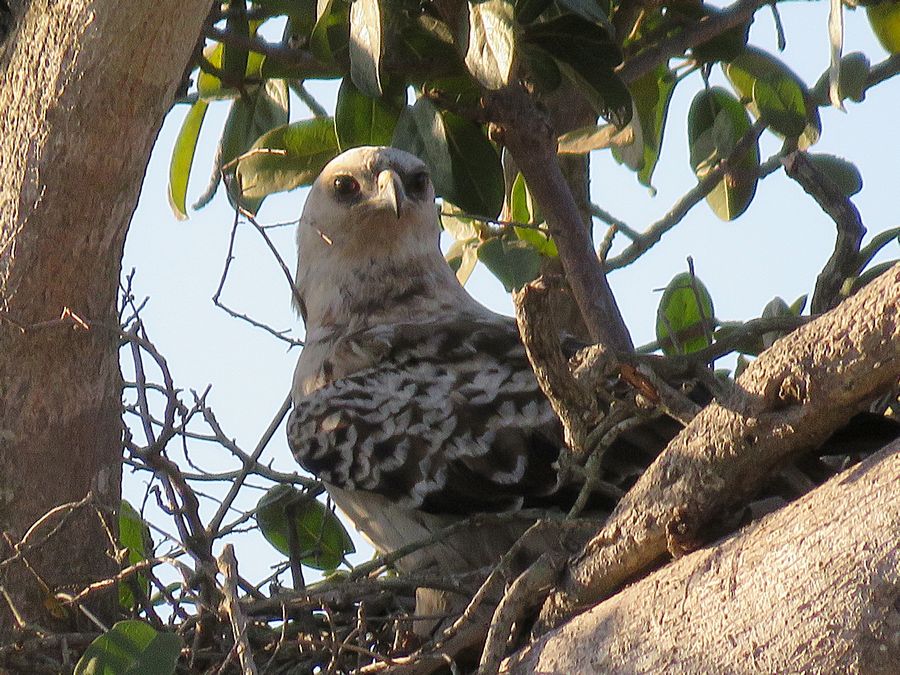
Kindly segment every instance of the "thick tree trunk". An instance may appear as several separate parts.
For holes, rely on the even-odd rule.
[[[48,542],[15,555],[13,547],[33,523],[54,506],[83,499],[90,491],[97,506],[107,515],[117,510],[120,494],[122,432],[116,301],[124,236],[137,201],[152,145],[177,88],[209,7],[209,0],[164,0],[149,3],[114,0],[32,0],[8,41],[0,67],[0,397],[0,529],[9,536],[0,546],[0,580],[9,601],[0,600],[0,641],[21,621],[52,625],[54,620],[43,606],[48,593],[105,576],[114,568],[110,542],[93,507],[79,509]],[[32,534],[28,543],[40,543],[61,520],[57,515]],[[70,320],[58,321],[66,309],[92,323],[89,331]],[[111,611],[113,598],[107,597],[105,609]]]
[[[896,673],[900,658],[900,444],[896,442],[878,454],[839,475],[805,497],[719,543],[693,553],[661,569],[548,634],[506,662],[503,673],[760,672],[831,672]]]

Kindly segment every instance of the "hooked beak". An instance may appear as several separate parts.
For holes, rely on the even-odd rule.
[[[399,176],[393,171],[388,169],[379,173],[377,180],[379,197],[384,200],[399,220],[402,206],[406,200],[405,190]]]

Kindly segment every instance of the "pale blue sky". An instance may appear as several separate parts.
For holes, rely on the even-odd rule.
[[[168,116],[156,145],[126,244],[124,270],[137,269],[134,286],[137,298],[151,298],[142,315],[151,338],[166,357],[179,387],[201,391],[213,385],[208,399],[226,433],[249,452],[286,395],[298,352],[260,330],[227,315],[211,303],[224,263],[233,215],[221,191],[211,204],[182,223],[173,217],[166,196],[168,162],[175,138],[187,108],[180,105]],[[711,291],[720,320],[756,317],[766,303],[778,294],[789,302],[812,289],[816,274],[832,250],[835,226],[796,185],[780,172],[761,182],[752,206],[737,220],[726,224],[715,217],[704,203],[697,206],[678,227],[631,267],[613,273],[610,281],[637,344],[652,340],[658,294],[653,292],[686,267],[686,257],[692,255],[697,273]],[[847,113],[822,109],[823,138],[812,150],[844,156],[858,164],[865,186],[854,198],[870,234],[899,225],[895,203],[900,185],[900,154],[897,137],[900,108],[900,79],[896,78],[872,90],[863,104],[847,103]],[[670,110],[662,157],[653,181],[658,192],[653,198],[629,170],[616,164],[606,151],[592,158],[593,200],[639,231],[663,215],[696,181],[688,163],[685,128],[687,107],[699,87],[699,74],[678,85]],[[302,337],[302,324],[291,308],[290,292],[279,268],[252,226],[240,226],[233,265],[222,300],[228,305],[278,329],[293,328]],[[789,44],[782,58],[811,86],[828,65],[827,2],[779,4]],[[211,105],[198,146],[189,192],[189,203],[204,190],[228,103]],[[259,579],[279,556],[254,532],[237,539],[242,574]],[[875,64],[886,56],[869,29],[863,11],[846,12],[845,52],[863,51]],[[299,217],[306,191],[302,189],[270,198],[259,214],[261,223],[285,222]],[[467,287],[483,303],[506,314],[512,310],[510,300],[490,274],[479,268]],[[190,457],[208,470],[223,471],[236,465],[222,448],[196,444]],[[775,52],[775,35],[771,12],[764,8],[751,29],[751,42]],[[284,470],[295,470],[282,430],[277,433],[263,458]],[[291,268],[296,258],[293,225],[269,231]],[[308,85],[327,109],[333,109],[337,82]],[[146,475],[125,475],[126,496],[139,506]],[[763,158],[779,149],[779,140],[767,133],[762,139]],[[238,506],[251,507],[261,493],[248,489]],[[293,98],[292,120],[308,117],[308,112]],[[154,516],[155,521],[172,530],[167,518]],[[721,70],[714,69],[713,82],[722,81]]]

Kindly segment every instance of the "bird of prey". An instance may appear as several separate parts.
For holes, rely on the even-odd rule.
[[[394,148],[362,147],[345,152],[330,162],[312,186],[299,226],[295,301],[306,323],[307,337],[293,381],[293,406],[288,425],[289,444],[298,462],[324,482],[333,500],[377,549],[385,553],[425,538],[449,524],[475,513],[522,511],[533,505],[545,505],[570,487],[559,470],[558,459],[564,446],[562,429],[529,364],[514,319],[492,313],[463,290],[439,249],[440,228],[433,187],[425,164],[415,156]],[[431,568],[448,574],[467,571],[496,562],[533,520],[533,516],[468,528],[398,561],[400,570]]]

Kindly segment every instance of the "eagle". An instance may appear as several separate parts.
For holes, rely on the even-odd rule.
[[[432,570],[442,575],[463,573],[496,563],[540,513],[571,501],[578,488],[559,462],[565,449],[562,426],[538,384],[513,319],[487,310],[464,290],[440,251],[440,225],[434,190],[425,162],[402,150],[384,147],[358,147],[345,152],[329,162],[312,186],[299,223],[295,302],[307,326],[306,342],[294,373],[288,442],[298,463],[323,481],[331,498],[378,551],[387,552],[424,540],[452,524],[477,514],[504,513],[503,522],[485,520],[401,558],[395,565],[402,571]],[[667,438],[653,443],[658,451]]]

